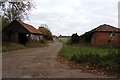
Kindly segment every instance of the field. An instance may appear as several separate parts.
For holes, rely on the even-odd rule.
[[[120,66],[118,65],[120,61],[119,58],[120,55],[117,53],[120,52],[120,50],[118,49],[114,49],[112,50],[112,54],[108,54],[109,50],[109,48],[103,48],[92,46],[87,46],[82,44],[68,45],[66,44],[67,40],[61,39],[58,40],[63,44],[63,48],[62,51],[61,51],[59,56],[63,58],[68,60],[72,60],[78,63],[81,63],[88,62],[92,64],[95,64],[101,66],[109,67],[112,69],[110,70],[117,71],[118,71]]]

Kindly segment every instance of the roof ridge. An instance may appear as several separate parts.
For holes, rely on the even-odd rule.
[[[96,28],[92,30],[94,31],[98,31],[96,30],[107,26],[108,27],[115,29],[116,29],[116,32],[118,30],[119,32],[120,28],[115,27],[107,24],[104,24],[99,26]]]
[[[15,20],[22,25],[22,27],[23,25],[25,29],[26,28],[29,32],[34,33],[36,33],[43,34],[43,33],[31,25],[28,24],[18,20]],[[32,28],[32,29],[31,30],[31,28]],[[35,30],[32,30],[33,29]]]

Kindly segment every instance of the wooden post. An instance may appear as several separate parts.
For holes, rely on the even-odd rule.
[[[112,52],[113,45],[115,36],[115,32],[114,30],[110,36],[110,41],[109,46],[109,50],[108,54],[111,54]]]

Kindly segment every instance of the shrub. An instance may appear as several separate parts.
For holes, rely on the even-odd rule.
[[[115,71],[120,71],[120,53],[113,53],[111,54],[110,54],[104,57],[104,62],[102,63],[106,66],[112,67],[111,68]]]
[[[96,64],[96,65],[108,67],[112,70],[118,72],[116,71],[120,71],[120,58],[119,60],[120,54],[118,53],[113,53],[105,56],[101,56],[97,54],[85,53],[84,54],[82,53],[80,54],[76,54],[72,56],[71,60],[73,60],[78,63],[81,63],[88,62],[92,64]]]
[[[85,53],[83,54],[82,52],[81,54],[73,55],[74,56],[70,59],[73,60],[78,63],[86,62],[90,62],[92,64],[96,64],[101,63],[101,57],[97,54]]]
[[[79,41],[79,36],[76,34],[78,33],[74,34],[71,36],[71,43],[78,43]]]
[[[43,27],[39,27],[39,31],[40,31],[44,34],[44,38],[47,40],[53,40],[52,33],[48,28]]]

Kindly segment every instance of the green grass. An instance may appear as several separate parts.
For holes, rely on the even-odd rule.
[[[103,48],[87,45],[89,46],[87,46],[83,44],[79,44],[69,45],[65,43],[67,42],[62,39],[58,40],[63,44],[63,48],[59,55],[61,57],[68,60],[72,60],[79,63],[90,62],[88,63],[94,64],[101,65],[99,66],[112,67],[110,68],[114,71],[116,71],[120,70],[120,65],[118,65],[120,62],[120,58],[119,60],[120,54],[119,55],[120,50],[118,49],[114,49],[112,50],[112,54],[108,54],[109,50],[108,48]]]
[[[65,44],[64,40],[58,40],[63,43],[63,48],[60,55],[61,56],[66,59],[71,59],[72,56],[76,54],[82,54],[80,53],[85,54],[89,53],[94,54],[99,54],[100,56],[104,56],[108,55],[108,53],[109,49],[105,48],[101,48],[90,46],[86,46],[82,44],[83,45],[78,44],[80,45],[69,45]],[[118,52],[118,49],[114,49],[112,50],[113,52],[114,53]]]
[[[53,41],[45,40],[40,41],[42,42],[36,42],[38,41],[33,42],[29,42],[25,44],[27,45],[22,45],[18,43],[12,42],[3,42],[2,45],[2,52],[12,51],[22,49],[34,48],[38,47],[47,46],[49,44],[53,43]]]
[[[11,42],[7,42],[3,44],[2,48],[2,52],[12,51],[15,50],[28,48],[23,45],[16,43]]]

